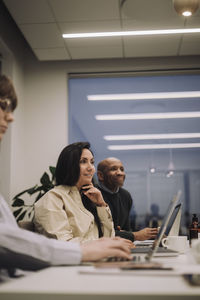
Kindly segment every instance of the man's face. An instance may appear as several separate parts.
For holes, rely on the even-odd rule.
[[[117,159],[111,158],[113,159],[108,159],[106,162],[106,167],[104,171],[103,172],[103,184],[108,188],[113,191],[114,191],[119,187],[123,186],[123,185],[125,178],[125,174],[124,167],[121,161]]]

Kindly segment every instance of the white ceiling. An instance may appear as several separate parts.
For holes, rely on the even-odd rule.
[[[114,58],[152,57],[196,55],[200,55],[200,34],[181,34],[160,36],[132,37],[99,38],[64,40],[61,34],[68,33],[73,33],[101,31],[145,30],[154,29],[187,28],[200,27],[200,10],[193,16],[187,19],[178,15],[175,11],[171,0],[126,0],[120,10],[121,0],[16,0],[3,0],[6,6],[30,46],[38,59],[42,61],[49,60],[66,60]]]

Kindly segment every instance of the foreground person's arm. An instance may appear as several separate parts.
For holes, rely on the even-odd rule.
[[[105,238],[105,237],[98,240],[89,242],[81,245],[82,255],[82,261],[96,261],[109,257],[115,257],[122,258],[130,260],[131,259],[130,250],[131,246],[132,248],[132,243],[129,241],[125,239],[117,238]]]
[[[59,241],[55,239],[51,239],[39,234],[22,229],[16,226],[16,227],[6,224],[0,224],[0,246],[10,251],[21,255],[28,259],[28,257],[47,263],[51,265],[59,265],[66,264],[64,265],[80,264],[82,256],[80,247],[79,243],[68,242],[64,241]]]
[[[9,255],[17,255],[28,259],[31,258],[42,261],[42,262],[53,265],[68,264],[79,264],[82,258],[80,247],[78,243],[74,243],[63,241],[59,241],[55,239],[51,239],[39,234],[32,232],[19,228],[13,215],[8,205],[4,199],[0,195],[0,247],[9,251]]]
[[[39,262],[48,264],[45,266],[52,265],[75,265],[88,261],[95,261],[110,257],[120,257],[126,259],[131,259],[130,254],[130,244],[128,240],[117,238],[102,238],[98,240],[84,243],[80,246],[78,243],[59,241],[55,239],[49,239],[44,236],[18,228],[12,226],[1,224],[0,229],[0,244],[2,248],[7,249],[10,256],[15,255],[16,259],[21,259],[23,269],[31,269],[31,258],[34,265],[36,260],[38,260],[38,268],[40,268]],[[23,260],[28,261],[29,266],[25,267]],[[20,268],[19,260],[14,267]]]

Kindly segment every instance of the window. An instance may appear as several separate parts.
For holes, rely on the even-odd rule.
[[[123,162],[127,174],[124,187],[131,192],[134,202],[133,216],[137,215],[135,224],[137,228],[144,226],[146,214],[150,213],[151,204],[155,203],[159,205],[159,213],[163,215],[170,200],[178,189],[182,190],[183,211],[182,216],[182,232],[186,233],[187,223],[193,213],[200,213],[200,109],[200,75],[165,75],[161,76],[138,76],[75,78],[69,78],[69,139],[70,143],[77,141],[86,140],[90,142],[95,156],[95,164],[106,157],[115,156]],[[101,120],[102,116],[108,117],[108,115],[126,115],[124,119],[119,120]],[[109,150],[118,146],[131,146],[133,150]],[[155,167],[155,174],[150,171],[151,167]],[[141,145],[147,147],[155,149],[142,149]],[[116,135],[121,135],[122,140],[116,138]],[[174,174],[168,174],[171,168]],[[131,115],[132,119],[128,119],[127,114]],[[108,94],[111,99],[105,100]],[[115,99],[120,96],[121,100]],[[129,138],[123,136],[128,134]]]

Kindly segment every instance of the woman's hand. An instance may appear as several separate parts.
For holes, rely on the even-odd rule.
[[[107,206],[106,202],[104,200],[100,190],[93,186],[92,182],[91,184],[86,185],[82,186],[81,191],[81,192],[85,195],[96,205],[101,207],[103,206]]]

